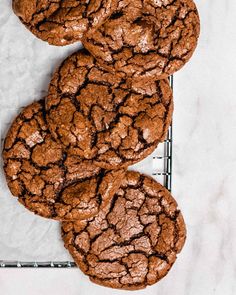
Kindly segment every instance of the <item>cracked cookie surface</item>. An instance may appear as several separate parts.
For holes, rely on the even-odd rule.
[[[106,172],[97,167],[89,160],[82,160],[78,157],[69,156],[63,151],[62,146],[53,139],[48,129],[45,119],[44,99],[30,105],[23,110],[17,117],[11,126],[5,139],[3,153],[4,169],[10,191],[27,208],[34,213],[47,218],[51,218],[59,220],[73,220],[82,218],[92,216],[112,197],[113,191],[119,184],[119,180],[122,176],[123,171],[110,172]],[[89,194],[85,193],[90,190]]]
[[[166,275],[175,261],[185,242],[186,234],[185,224],[181,213],[177,206],[176,202],[168,191],[161,185],[151,178],[136,172],[132,172],[128,171],[120,186],[110,203],[93,218],[81,221],[67,222],[62,222],[62,236],[66,247],[82,271],[95,283],[114,288],[127,289],[134,290],[144,288],[155,283]]]
[[[111,14],[116,7],[117,0],[38,0],[13,0],[13,9],[15,13],[20,19],[23,24],[36,36],[52,45],[56,45],[61,46],[70,44],[81,40],[82,36],[90,29],[93,29],[100,26]]]
[[[83,41],[84,45],[103,67],[115,71],[125,77],[130,77],[134,79],[141,79],[145,78],[152,79],[161,79],[166,78],[181,68],[191,57],[196,47],[200,29],[200,22],[196,6],[192,0],[135,0],[131,1],[127,0],[120,0],[117,9],[106,22],[95,31],[84,36]]]
[[[72,55],[65,60],[53,76],[46,101],[47,119],[52,135],[67,149],[70,154],[77,155],[83,158],[92,159],[95,164],[105,169],[115,169],[131,165],[143,159],[154,151],[158,144],[164,140],[172,118],[173,106],[172,92],[168,80],[149,82],[145,81],[131,82],[120,77],[99,67],[94,59],[85,49]]]

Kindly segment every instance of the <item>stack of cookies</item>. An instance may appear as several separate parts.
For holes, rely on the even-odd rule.
[[[167,77],[180,69],[191,57],[197,44],[199,33],[199,19],[196,7],[192,0],[38,0],[13,0],[13,10],[27,28],[39,38],[53,45],[64,46],[81,40],[85,48],[66,58],[54,74],[49,85],[47,97],[33,103],[25,108],[12,123],[5,140],[3,154],[5,175],[10,190],[27,209],[43,217],[62,221],[62,237],[67,248],[78,266],[95,283],[114,288],[135,290],[154,284],[167,274],[184,244],[186,233],[184,221],[176,202],[167,190],[153,179],[140,173],[127,170],[129,166],[142,160],[153,152],[165,138],[172,119],[173,107],[173,96]]]

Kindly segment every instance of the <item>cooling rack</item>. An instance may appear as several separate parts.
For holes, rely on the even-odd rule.
[[[159,181],[161,183],[171,192],[172,178],[172,148],[173,136],[172,132],[173,126],[172,124],[169,128],[167,137],[164,143],[160,144],[154,153],[150,157],[153,162],[152,169],[152,177]],[[75,263],[70,261],[58,261],[36,262],[38,261],[30,262],[16,261],[0,260],[0,268],[71,268],[76,267]],[[173,76],[169,77],[170,84],[173,90]]]

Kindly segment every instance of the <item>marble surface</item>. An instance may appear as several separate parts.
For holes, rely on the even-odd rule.
[[[193,295],[236,295],[236,200],[234,187],[236,180],[236,157],[235,153],[236,139],[234,133],[236,126],[236,101],[234,91],[236,72],[235,56],[236,50],[235,18],[236,12],[236,2],[232,0],[214,0],[202,1],[198,0],[197,3],[201,17],[202,30],[198,48],[191,61],[174,78],[175,111],[174,117],[173,193],[185,217],[188,233],[186,244],[177,261],[167,277],[154,286],[142,291],[132,292],[132,294]],[[9,0],[0,0],[0,128],[3,136],[9,122],[19,109],[30,101],[43,96],[46,90],[49,77],[56,66],[66,56],[78,48],[78,44],[64,48],[51,47],[35,38],[23,28],[11,12]],[[0,278],[1,294],[8,295],[17,294],[28,295],[49,294],[53,292],[60,295],[129,294],[127,292],[103,288],[90,283],[86,277],[77,269],[65,270],[0,269]],[[55,249],[35,248],[35,253],[29,253],[20,243],[25,243],[20,235],[11,238],[1,225],[12,222],[12,231],[22,222],[29,229],[31,221],[36,226],[38,221],[19,211],[18,218],[13,221],[6,217],[9,210],[15,207],[14,200],[2,193],[6,184],[2,183],[0,187],[1,194],[0,213],[1,232],[11,241],[13,250],[21,245],[24,250],[23,255],[36,255],[43,250],[58,257]],[[55,239],[53,228],[49,235],[37,235],[39,241],[46,244]],[[5,239],[0,238],[0,257],[3,253]]]

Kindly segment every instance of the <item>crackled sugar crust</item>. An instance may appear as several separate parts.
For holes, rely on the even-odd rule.
[[[173,106],[172,92],[168,80],[164,80],[152,82],[140,81],[132,84],[113,73],[108,72],[97,65],[93,57],[87,51],[82,50],[67,58],[53,76],[49,89],[49,93],[46,101],[47,119],[48,124],[54,138],[64,145],[70,153],[88,159],[93,159],[94,163],[103,168],[110,169],[125,167],[141,160],[150,154],[165,137],[172,118]]]
[[[13,9],[15,13],[29,30],[39,38],[49,43],[49,44],[61,46],[70,44],[81,40],[82,36],[88,29],[95,28],[101,25],[111,14],[116,7],[117,0],[60,0],[13,0]]]
[[[198,13],[193,0],[120,0],[118,8],[104,24],[95,31],[84,36],[83,43],[84,45],[100,63],[103,66],[110,70],[113,70],[126,77],[131,77],[135,79],[146,78],[159,79],[166,78],[181,68],[191,57],[196,47],[200,29],[200,25]]]
[[[61,220],[72,220],[94,216],[98,211],[111,198],[118,186],[124,172],[120,170],[112,172],[106,171],[102,171],[90,161],[86,160],[82,161],[79,157],[68,156],[63,150],[61,146],[51,136],[45,121],[44,99],[25,108],[22,112],[15,120],[9,130],[5,140],[3,153],[4,167],[8,185],[13,195],[17,197],[24,206],[33,212],[41,216]],[[76,183],[68,187],[68,184]]]
[[[166,275],[175,261],[185,242],[186,232],[184,221],[182,215],[177,206],[176,202],[167,190],[153,179],[135,172],[127,172],[120,187],[107,207],[100,211],[96,217],[82,221],[70,222],[62,222],[62,235],[65,245],[82,271],[94,282],[108,287],[126,289],[140,289],[155,283]]]

